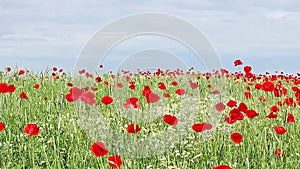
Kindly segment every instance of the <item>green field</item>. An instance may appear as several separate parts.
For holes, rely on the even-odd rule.
[[[154,75],[141,74],[131,75],[122,73],[118,75],[93,73],[93,77],[86,77],[85,73],[75,77],[67,73],[51,70],[36,74],[29,71],[21,72],[16,69],[9,71],[4,68],[0,75],[0,121],[2,125],[0,133],[0,168],[97,168],[102,169],[111,168],[108,161],[108,156],[120,156],[122,163],[119,168],[129,169],[174,169],[178,168],[199,169],[211,168],[226,165],[236,169],[295,169],[300,168],[300,127],[299,123],[300,113],[300,84],[299,75],[291,76],[282,74],[272,75],[254,75],[249,72],[231,73],[223,72],[208,74],[194,72],[173,74],[161,72]],[[144,147],[137,151],[130,148],[133,143],[146,138],[158,139],[157,135],[161,136],[162,140],[152,140],[158,144],[152,146]],[[90,147],[96,142],[102,142],[109,151],[104,156],[96,157]],[[129,124],[139,124],[140,130],[135,126],[132,130],[136,133],[130,134]],[[169,130],[178,133],[168,138],[163,137]],[[231,138],[231,133],[240,133],[243,139]],[[118,136],[132,141],[128,143],[116,140]],[[124,149],[118,150],[118,143],[128,147],[128,153]],[[163,115],[172,115],[173,119],[163,119]],[[104,137],[106,130],[118,135],[114,137],[111,133],[107,133],[108,137]],[[38,129],[31,128],[26,124],[36,124]],[[231,100],[236,101],[236,106],[227,104]],[[137,102],[127,100],[130,98],[138,98]],[[99,122],[100,128],[95,128],[95,122]],[[142,121],[143,117],[148,117],[149,121]],[[111,104],[108,99],[106,95],[112,98]],[[77,88],[80,93],[73,94]],[[128,114],[121,113],[126,111],[132,112]],[[202,129],[200,124],[206,124]],[[23,91],[26,95],[20,96]],[[185,130],[180,129],[185,125]],[[111,143],[114,142],[115,150]],[[159,153],[160,149],[166,150]],[[149,157],[139,158],[144,155]],[[216,109],[216,103],[220,103]],[[144,87],[149,86],[150,90]],[[247,108],[243,107],[244,102]]]

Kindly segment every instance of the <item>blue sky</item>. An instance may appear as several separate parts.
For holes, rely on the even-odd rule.
[[[180,1],[176,0],[167,0],[137,1],[127,0],[117,1],[113,0],[109,1],[82,1],[78,0],[66,1],[43,1],[0,0],[0,68],[2,69],[7,66],[26,68],[36,71],[43,70],[47,67],[57,66],[69,70],[76,64],[76,60],[84,46],[91,37],[106,24],[125,16],[146,12],[159,12],[177,16],[191,23],[207,36],[216,49],[223,66],[232,71],[236,71],[232,63],[236,58],[240,58],[248,65],[253,65],[255,73],[273,72],[277,70],[292,73],[300,72],[299,68],[300,58],[300,1],[283,0],[249,1],[239,1],[227,0],[221,1],[199,0]],[[135,38],[111,52],[119,56],[129,47],[140,43],[141,39]],[[160,40],[153,36],[146,44],[154,43],[164,45],[172,42]],[[193,62],[187,53],[182,59],[193,67]],[[113,67],[115,63],[107,61],[107,67]],[[183,52],[178,45],[177,52]]]

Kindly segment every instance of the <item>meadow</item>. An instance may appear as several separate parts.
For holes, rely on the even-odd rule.
[[[295,169],[300,168],[300,127],[299,123],[300,113],[300,74],[288,75],[283,72],[262,74],[258,75],[252,73],[252,67],[244,64],[239,59],[233,62],[238,72],[231,73],[224,69],[209,73],[194,72],[193,68],[186,71],[181,70],[131,73],[124,70],[118,74],[80,71],[78,76],[73,76],[56,67],[37,73],[21,69],[6,67],[0,74],[0,168],[58,168],[96,168],[103,169],[107,168],[140,169],[230,169]],[[139,141],[144,146],[137,149],[134,144]],[[99,72],[104,67],[100,65]],[[149,142],[142,142],[148,138]]]

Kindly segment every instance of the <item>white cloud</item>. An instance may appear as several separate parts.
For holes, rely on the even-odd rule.
[[[138,2],[129,0],[119,1],[114,0],[110,1],[99,1],[95,0],[89,1],[76,0],[70,1],[38,1],[30,0],[26,1],[10,0],[1,0],[0,7],[0,59],[4,61],[7,57],[14,58],[44,58],[46,64],[48,64],[47,59],[73,58],[75,60],[86,41],[98,30],[106,24],[118,18],[136,13],[147,12],[159,12],[172,14],[180,17],[190,22],[202,31],[213,43],[221,57],[226,58],[230,58],[239,55],[258,57],[264,56],[269,57],[287,54],[294,56],[300,53],[299,42],[300,36],[299,32],[300,28],[300,2],[289,0],[241,1],[226,0],[222,1],[196,0],[183,1],[169,0],[158,0]],[[3,61],[0,66],[5,66]],[[173,29],[171,25],[168,29]],[[40,61],[38,64],[42,65]]]

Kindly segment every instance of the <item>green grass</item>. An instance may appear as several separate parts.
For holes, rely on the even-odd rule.
[[[64,97],[69,91],[68,82],[73,82],[77,87],[92,86],[99,88],[95,93],[98,104],[95,108],[109,123],[107,127],[124,134],[127,137],[134,137],[138,139],[152,137],[173,128],[165,124],[161,118],[152,121],[139,124],[142,128],[141,132],[135,135],[127,135],[125,127],[133,121],[120,116],[120,105],[129,97],[137,97],[142,101],[141,106],[142,113],[149,113],[149,107],[141,93],[145,85],[150,85],[153,90],[162,96],[162,92],[157,87],[158,82],[164,82],[171,97],[158,104],[160,106],[167,106],[159,113],[177,115],[180,108],[186,107],[198,114],[193,118],[194,122],[201,123],[209,120],[211,99],[211,93],[215,88],[209,89],[206,85],[214,83],[203,76],[198,80],[196,75],[183,75],[177,78],[169,77],[152,77],[148,79],[144,77],[132,77],[136,84],[137,90],[127,90],[128,86],[123,77],[117,80],[123,81],[124,89],[118,93],[116,88],[110,88],[104,85],[103,80],[113,84],[117,81],[108,75],[102,76],[103,82],[96,83],[93,79],[77,78],[61,74],[59,79],[52,78],[50,73],[37,74],[29,73],[19,76],[14,72],[9,73],[3,72],[0,76],[0,83],[14,84],[17,88],[13,94],[0,94],[0,122],[5,123],[5,129],[0,132],[0,168],[109,168],[107,156],[95,158],[89,147],[96,141],[104,141],[90,137],[82,123],[78,123],[84,112],[77,111],[80,100],[74,103],[70,103]],[[138,158],[121,157],[123,162],[120,168],[129,169],[186,168],[190,169],[197,168],[211,168],[218,165],[225,164],[237,169],[247,168],[252,169],[270,168],[275,169],[295,169],[300,168],[300,156],[299,107],[281,106],[277,119],[270,119],[266,118],[272,105],[276,104],[279,100],[284,101],[285,96],[277,98],[270,93],[266,93],[251,86],[251,91],[253,98],[246,100],[243,94],[248,83],[244,83],[242,79],[236,81],[232,75],[219,85],[224,93],[221,99],[224,103],[231,99],[246,103],[249,109],[255,110],[261,115],[252,119],[247,118],[231,125],[223,120],[230,110],[228,106],[222,113],[213,112],[216,118],[214,122],[219,125],[210,133],[196,133],[188,125],[187,135],[174,146],[161,154],[152,157]],[[176,96],[175,90],[180,87],[187,88],[187,95],[191,98],[197,98],[198,101],[190,104],[190,102],[182,103],[181,97]],[[36,123],[40,129],[39,135],[30,137],[24,133],[24,126],[29,123]],[[230,140],[231,132],[238,132],[243,134],[243,142],[237,145]],[[283,135],[277,135],[272,128],[277,125],[285,126],[289,131]],[[110,105],[103,105],[100,101],[105,94],[114,97],[114,103]],[[199,88],[195,90],[188,88],[188,79],[199,82]],[[293,113],[297,123],[285,123],[287,113]],[[294,97],[291,88],[294,84],[281,81],[288,90],[287,96]],[[277,147],[285,151],[285,156],[281,158],[274,155],[274,151]],[[29,98],[28,100],[19,99],[19,95],[22,91],[26,92]],[[258,100],[259,95],[268,98],[268,103],[263,103]],[[175,87],[169,84],[173,81],[179,81],[179,86]],[[111,148],[109,155],[119,155]],[[39,89],[33,88],[34,84],[41,84]],[[79,110],[87,111],[89,106]],[[116,98],[119,93],[122,99]],[[205,141],[201,138],[208,136]],[[157,151],[154,147],[152,151]]]

